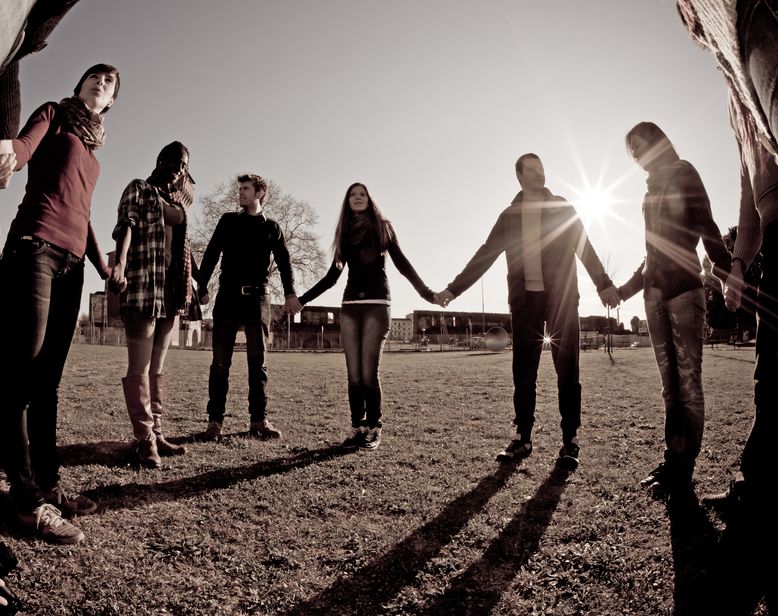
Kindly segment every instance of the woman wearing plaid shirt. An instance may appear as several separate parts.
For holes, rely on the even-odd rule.
[[[117,223],[113,235],[117,242],[116,263],[112,271],[110,283],[115,290],[121,291],[121,313],[125,326],[128,354],[127,375],[121,380],[134,435],[139,463],[150,468],[159,468],[161,455],[180,455],[186,452],[185,446],[172,444],[161,433],[161,419],[164,403],[164,381],[162,371],[167,350],[173,335],[173,328],[176,315],[186,313],[192,298],[191,280],[193,264],[188,244],[186,209],[193,201],[193,181],[188,172],[189,151],[181,142],[173,142],[164,147],[157,158],[156,166],[148,180],[135,179],[127,186],[120,200]]]

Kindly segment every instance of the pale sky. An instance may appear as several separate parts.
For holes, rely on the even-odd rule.
[[[104,253],[114,249],[110,236],[120,195],[130,179],[149,175],[160,147],[173,140],[183,141],[191,151],[191,169],[201,196],[239,172],[257,172],[311,205],[318,214],[321,245],[329,248],[344,192],[353,181],[363,181],[396,230],[401,247],[427,284],[437,292],[450,282],[485,239],[497,217],[519,190],[513,164],[520,153],[536,152],[545,163],[548,189],[577,203],[589,184],[611,189],[612,214],[590,223],[590,239],[614,279],[621,284],[641,262],[645,250],[641,207],[646,175],[627,157],[623,136],[636,122],[650,119],[665,130],[681,156],[696,165],[711,198],[714,218],[723,232],[738,221],[739,163],[726,112],[726,87],[711,55],[694,46],[681,24],[671,0],[219,0],[81,0],[54,31],[45,50],[21,61],[23,122],[40,103],[69,96],[82,71],[98,61],[118,66],[122,82],[119,98],[106,117],[107,143],[97,154],[103,168],[92,204],[92,220]],[[486,312],[507,312],[506,265],[502,256],[482,279]],[[394,318],[430,306],[391,265],[389,271]],[[23,194],[26,172],[21,172],[0,196],[0,224],[3,240]],[[606,314],[585,271],[579,267],[580,315]],[[481,310],[481,287],[478,283],[451,304],[451,310]],[[640,295],[621,306],[620,321],[645,315]],[[87,293],[103,289],[97,274],[88,265],[82,312],[87,311]],[[336,287],[314,302],[319,305],[340,305],[345,275]]]

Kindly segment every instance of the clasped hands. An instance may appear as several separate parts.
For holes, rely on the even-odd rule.
[[[619,293],[615,286],[611,285],[611,286],[599,292],[598,294],[600,298],[603,305],[611,308],[615,308],[621,303],[621,298]]]

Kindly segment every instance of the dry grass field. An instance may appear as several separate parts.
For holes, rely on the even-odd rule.
[[[60,440],[64,479],[100,502],[98,513],[76,520],[88,537],[80,547],[54,547],[22,536],[12,522],[8,496],[1,496],[0,534],[16,551],[22,564],[11,579],[33,614],[123,615],[128,614],[485,614],[616,615],[695,614],[701,579],[722,524],[699,507],[680,519],[641,492],[638,482],[661,457],[663,428],[658,374],[651,349],[616,350],[613,364],[603,352],[581,353],[584,402],[580,468],[569,476],[554,468],[560,440],[553,370],[548,352],[542,357],[533,455],[520,465],[499,466],[493,457],[510,439],[512,413],[511,354],[387,353],[383,361],[385,425],[383,443],[376,452],[345,453],[337,447],[348,427],[344,360],[342,354],[270,354],[270,418],[284,432],[281,442],[261,442],[247,439],[245,356],[236,354],[225,430],[230,434],[221,444],[196,442],[196,435],[204,429],[209,352],[172,350],[168,356],[169,400],[165,432],[190,448],[187,456],[167,460],[162,471],[139,470],[127,462],[129,427],[119,381],[125,369],[125,349],[82,345],[72,349],[60,393]],[[704,363],[708,423],[696,476],[696,494],[724,487],[731,475],[751,422],[753,349],[706,349]]]

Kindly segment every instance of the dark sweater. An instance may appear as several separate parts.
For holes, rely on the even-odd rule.
[[[626,300],[641,290],[655,288],[660,290],[664,299],[671,299],[687,291],[703,287],[701,275],[702,266],[697,255],[696,248],[701,238],[707,254],[714,265],[712,273],[724,279],[731,268],[731,256],[724,243],[719,229],[713,220],[708,197],[699,175],[694,167],[686,161],[678,160],[673,164],[667,181],[647,192],[644,199],[643,210],[645,225],[647,257],[628,281],[618,289],[621,299]]]
[[[288,252],[283,234],[277,222],[266,218],[263,214],[254,216],[241,212],[224,214],[219,220],[201,261],[200,274],[204,284],[207,284],[221,255],[221,271],[219,279],[219,294],[226,293],[240,292],[240,286],[249,285],[258,288],[257,295],[264,295],[271,268],[271,252],[279,271],[286,296],[295,294],[293,275]]]
[[[343,298],[343,302],[371,300],[390,300],[390,293],[386,269],[385,254],[381,252],[378,237],[373,233],[366,233],[362,242],[355,246],[349,246],[346,252],[343,256],[348,267],[348,276]],[[422,298],[429,302],[433,302],[434,294],[423,282],[400,248],[394,230],[390,228],[390,241],[387,250],[399,272],[408,279]],[[335,285],[343,270],[343,265],[335,260],[323,278],[299,298],[301,304],[307,304]]]
[[[545,188],[544,206],[541,212],[541,236],[545,239],[540,257],[545,291],[556,302],[573,302],[577,305],[579,298],[575,258],[578,255],[599,292],[613,285],[591,244],[574,207],[562,197],[556,196]],[[520,310],[524,305],[526,295],[522,243],[522,223],[521,206],[524,198],[523,191],[516,196],[511,205],[500,214],[486,241],[477,251],[459,275],[449,284],[448,289],[455,297],[460,295],[484,274],[503,251],[506,255],[508,272],[508,299],[511,310]]]
[[[57,115],[59,105],[49,101],[35,111],[12,144],[17,160],[16,171],[28,164],[28,179],[24,197],[9,231],[9,237],[35,236],[70,252],[78,257],[87,256],[104,278],[110,273],[102,258],[90,220],[92,196],[101,168],[92,150],[73,134],[62,129]]]

